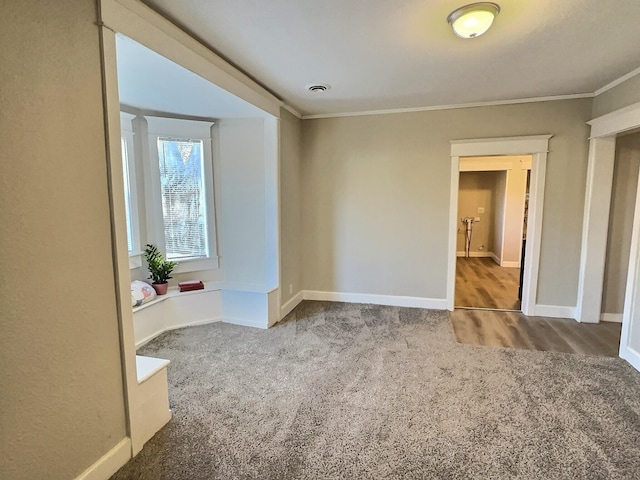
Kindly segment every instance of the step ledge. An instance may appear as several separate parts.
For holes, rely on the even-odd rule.
[[[170,362],[169,360],[151,357],[136,355],[136,365],[138,385],[144,382],[160,371],[168,366]]]

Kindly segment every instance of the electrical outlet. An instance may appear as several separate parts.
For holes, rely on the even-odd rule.
[[[481,220],[481,218],[479,217],[475,217],[474,220],[476,222],[480,222]]]
[[[289,284],[289,294],[292,294],[293,288],[293,284]]]
[[[478,211],[477,213],[482,214],[485,212],[485,208],[484,207],[480,207],[479,206]]]
[[[483,245],[479,245],[478,249],[479,251],[483,251],[485,248],[485,246]]]

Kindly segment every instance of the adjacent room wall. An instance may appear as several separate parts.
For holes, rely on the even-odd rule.
[[[281,299],[281,305],[285,305],[290,299],[302,289],[302,272],[301,267],[303,246],[301,242],[302,193],[301,188],[301,127],[302,121],[283,108],[281,112],[280,129],[281,142],[280,147],[280,221],[281,279],[280,283]]]
[[[479,218],[481,220],[473,223],[471,245],[471,256],[487,256],[491,253],[495,253],[495,208],[500,197],[504,197],[504,189],[502,192],[497,188],[501,172],[461,172],[459,181],[458,208],[458,221],[457,250],[458,254],[465,252],[466,245],[465,226],[459,219],[467,217]],[[483,208],[485,213],[479,213],[477,208]]]
[[[450,174],[450,141],[456,139],[551,134],[546,181],[538,296],[537,304],[571,306],[576,304],[589,131],[586,124],[591,115],[591,99],[574,100],[448,110],[304,120],[303,125],[303,225],[302,242],[306,251],[303,262],[304,288],[308,290],[412,296],[439,299],[446,298],[448,222]]]
[[[593,99],[592,117],[595,118],[636,103],[640,102],[640,75],[636,75],[617,86],[599,95]]]
[[[2,332],[0,340],[3,385],[0,389],[0,479],[74,479],[127,436],[112,254],[98,28],[95,2],[80,0],[49,2],[27,0],[19,2],[3,2],[0,20],[0,87],[2,156],[0,182],[2,269],[0,280],[0,303],[2,307]]]
[[[632,230],[640,164],[640,133],[619,137],[616,143],[616,153],[611,204],[602,301],[602,312],[609,314],[622,314],[623,310],[629,263]]]

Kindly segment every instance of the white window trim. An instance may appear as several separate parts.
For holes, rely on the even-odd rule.
[[[213,159],[211,133],[213,122],[178,119],[163,117],[145,116],[148,128],[149,148],[149,158],[146,163],[150,166],[150,174],[144,178],[145,190],[152,194],[148,197],[151,201],[145,210],[147,217],[152,216],[151,223],[154,227],[147,232],[148,239],[147,243],[154,243],[166,255],[163,226],[160,178],[157,168],[158,151],[157,142],[158,137],[171,137],[203,140],[203,159],[207,219],[208,257],[180,260],[173,273],[186,273],[219,268],[219,259],[217,245],[215,203],[213,172]]]
[[[142,266],[142,261],[139,208],[138,197],[138,184],[136,176],[136,159],[134,143],[134,131],[132,125],[132,121],[135,117],[135,115],[120,111],[121,123],[121,136],[125,138],[126,143],[129,185],[130,190],[132,194],[129,199],[130,219],[131,223],[133,252],[129,256],[129,266],[131,270]]]

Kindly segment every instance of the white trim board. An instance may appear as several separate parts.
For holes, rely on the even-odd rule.
[[[495,261],[496,256],[494,253],[485,251],[471,251],[469,255],[469,258],[493,258]],[[462,251],[457,251],[456,253],[456,257],[464,257],[466,256],[466,252]]]
[[[574,94],[516,99],[480,102],[461,104],[443,105],[390,109],[349,112],[305,115],[301,116],[303,120],[329,118],[392,114],[443,110],[447,110],[491,106],[508,105],[543,102],[590,98],[594,97],[594,93],[581,93],[579,94]]]
[[[447,287],[446,301],[448,310],[454,310],[458,216],[459,167],[461,157],[508,155],[532,155],[532,162],[530,185],[529,218],[527,228],[527,241],[525,256],[527,260],[523,274],[522,310],[525,315],[533,315],[537,298],[537,291],[544,196],[548,143],[552,135],[538,135],[534,136],[505,137],[477,139],[455,140],[451,141],[451,164],[450,187]]]
[[[306,290],[302,292],[304,300],[329,301],[351,303],[369,304],[395,306],[441,310],[447,310],[446,299],[436,299],[423,297],[403,296],[354,293],[315,291]]]
[[[623,319],[623,314],[621,313],[602,313],[600,317],[600,320],[604,322],[618,323],[622,323]]]
[[[109,478],[114,474],[132,458],[132,447],[130,438],[126,437],[117,444],[97,461],[74,480],[104,480]]]
[[[575,313],[576,307],[565,306],[547,305],[540,305],[538,304],[534,306],[534,311],[532,316],[536,316],[554,318],[572,319],[575,320]]]
[[[640,74],[640,66],[630,72],[618,78],[604,86],[594,92],[594,96],[599,96],[607,91],[612,89],[619,85],[636,76]]]
[[[296,306],[300,304],[304,299],[304,291],[300,291],[295,295],[281,307],[280,312],[280,320],[284,319],[290,312],[294,310]]]

